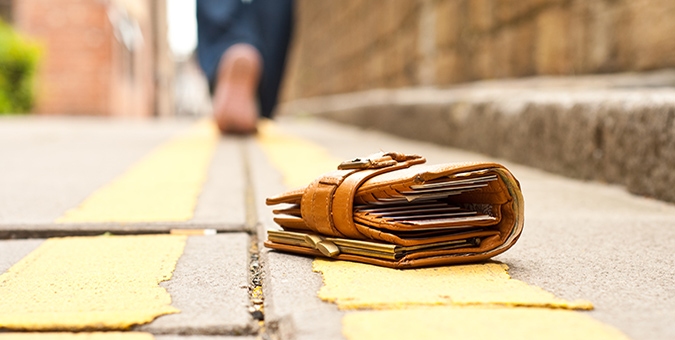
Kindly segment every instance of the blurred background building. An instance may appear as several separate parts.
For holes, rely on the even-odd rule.
[[[650,70],[675,67],[675,0],[393,0],[381,1],[351,0],[331,1],[297,0],[296,35],[284,96],[286,100],[306,97],[371,89],[434,85],[442,86],[484,79],[528,77],[542,75],[572,75]]]
[[[173,81],[174,65],[167,38],[166,0],[1,0],[0,11],[2,17],[24,35],[38,42],[43,47],[36,79],[36,101],[33,111],[37,113],[113,116],[164,116],[173,114]]]

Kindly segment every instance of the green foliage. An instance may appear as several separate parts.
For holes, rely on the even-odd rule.
[[[37,66],[40,56],[41,48],[36,44],[28,41],[19,35],[8,25],[0,20],[0,114],[28,112],[32,108],[35,96],[33,83]]]

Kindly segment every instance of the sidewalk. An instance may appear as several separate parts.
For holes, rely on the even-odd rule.
[[[503,162],[521,182],[526,205],[525,230],[515,247],[494,259],[497,263],[413,271],[381,271],[370,266],[324,261],[270,251],[261,246],[267,229],[277,229],[263,199],[309,180],[335,166],[337,161],[386,149],[426,155],[429,163],[495,159],[488,156],[349,127],[312,118],[288,118],[264,127],[257,138],[218,137],[211,125],[189,121],[113,121],[96,119],[12,117],[0,119],[0,274],[0,339],[18,337],[32,331],[95,332],[98,337],[177,339],[289,339],[446,338],[451,334],[461,337],[601,338],[668,339],[675,337],[673,280],[675,276],[675,205],[631,195],[618,186],[569,179],[510,162]],[[468,277],[471,286],[453,286],[455,277]],[[580,311],[586,300],[594,306],[593,311]],[[463,293],[470,307],[458,305]]]
[[[284,104],[281,111],[285,114],[319,115],[336,121],[416,139],[477,152],[513,161],[573,178],[601,181],[625,186],[630,192],[675,203],[675,192],[669,189],[675,185],[675,176],[672,170],[675,163],[675,70],[667,69],[649,72],[565,77],[543,77],[481,81],[444,88],[426,88],[422,87],[391,89],[381,89],[296,100]]]

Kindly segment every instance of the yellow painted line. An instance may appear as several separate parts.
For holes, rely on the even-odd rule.
[[[138,332],[113,332],[71,333],[43,332],[30,332],[28,333],[0,333],[0,340],[43,340],[47,339],[60,340],[153,340],[154,336],[150,333]]]
[[[302,187],[306,186],[314,179],[323,173],[337,169],[338,165],[341,161],[331,155],[323,148],[306,140],[292,136],[282,132],[272,121],[264,121],[259,124],[259,132],[257,137],[259,144],[274,167],[279,170],[284,178],[284,182],[289,188]]]
[[[159,283],[170,279],[176,264],[184,249],[186,236],[164,235],[147,236],[118,236],[76,237],[49,239],[0,276],[0,329],[43,331],[127,330],[133,325],[148,323],[160,315],[180,312],[172,306],[170,294]]]
[[[507,308],[435,307],[397,310],[357,312],[347,314],[343,319],[343,333],[347,339],[354,340],[387,339],[464,340],[487,339],[538,339],[561,340],[575,339],[602,340],[628,340],[625,335],[613,328],[605,325],[582,313],[567,310],[534,308]]]
[[[368,311],[354,311],[347,313],[343,320],[343,334],[349,339],[487,339],[626,339],[620,332],[572,309],[592,309],[590,302],[563,300],[541,289],[510,278],[506,265],[494,263],[430,268],[413,270],[397,270],[350,262],[316,259],[313,263],[314,270],[323,274],[324,285],[317,294],[324,300],[337,303],[340,309],[372,309]],[[284,176],[287,187],[306,186],[321,172],[334,169],[340,161],[330,156],[326,151],[310,142],[285,134],[270,123],[260,130],[258,142],[270,161]],[[374,150],[360,150],[358,154],[371,154]]]
[[[216,147],[219,136],[215,125],[210,121],[205,120],[198,123],[185,133],[165,143],[132,167],[120,177],[95,192],[83,201],[77,208],[67,211],[64,215],[57,219],[58,223],[108,222],[121,222],[187,221],[191,219],[200,193],[207,176],[210,163]]]
[[[593,304],[585,301],[576,301],[572,302],[558,298],[542,289],[511,278],[507,272],[508,266],[500,263],[492,263],[438,267],[407,270],[398,270],[353,262],[321,260],[317,259],[313,264],[313,270],[323,274],[324,285],[318,295],[323,300],[336,303],[340,309],[388,309],[415,306],[453,305],[458,306],[484,305],[543,307],[590,310]]]

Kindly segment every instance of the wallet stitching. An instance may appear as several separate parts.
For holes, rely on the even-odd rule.
[[[394,262],[341,254],[336,258],[369,263],[374,263],[398,268],[467,262],[464,258],[468,258],[472,261],[489,258],[503,252],[511,247],[519,237],[522,229],[523,219],[522,213],[523,209],[522,195],[519,190],[519,184],[510,172],[501,166],[497,166],[497,171],[503,179],[500,183],[500,189],[504,189],[510,199],[503,204],[498,204],[500,211],[507,206],[511,211],[511,216],[504,216],[506,221],[502,220],[498,225],[508,221],[508,225],[513,225],[501,246],[481,253],[465,254],[449,254],[419,258],[411,258],[407,256],[398,261]],[[339,186],[343,185],[346,178],[358,171],[354,171],[335,178],[335,172],[325,177],[327,181],[336,181],[339,183],[321,183],[321,178],[306,188],[312,193],[304,192],[310,195],[302,195],[301,201],[304,205],[307,216],[302,216],[307,226],[316,232],[321,232],[311,227],[307,221],[317,226],[317,218],[321,217],[322,222],[328,221],[328,227],[337,234],[343,234],[336,228],[334,212],[331,208],[336,208],[335,201],[335,194]],[[355,226],[354,231],[368,238],[383,239],[391,234],[361,224],[354,220],[355,215],[351,210],[351,223]],[[351,201],[352,207],[358,190],[367,179],[357,180],[358,186],[354,185],[347,188],[348,198],[339,208],[346,209]],[[493,165],[495,163],[465,163],[460,165],[451,165],[448,169],[456,169],[462,166]],[[297,246],[280,245],[266,240],[265,245],[273,245],[272,248],[289,249],[297,249]],[[390,169],[365,176],[369,179],[382,175],[393,170],[403,170],[411,166],[407,165],[402,169]],[[315,206],[323,206],[324,215],[313,213]],[[303,248],[301,252],[310,253],[321,256],[318,252]],[[508,185],[511,181],[515,182],[515,186]],[[460,250],[451,250],[446,252],[453,253]],[[510,238],[512,238],[507,245],[506,241]],[[477,197],[483,196],[475,192]],[[363,232],[359,227],[364,227]]]

